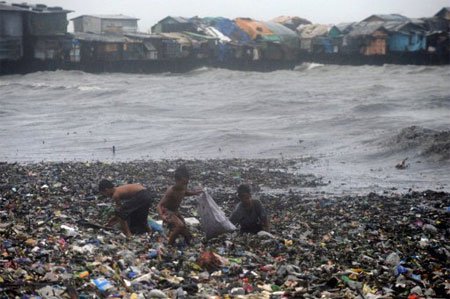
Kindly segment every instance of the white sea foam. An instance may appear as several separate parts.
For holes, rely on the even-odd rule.
[[[438,167],[429,158],[441,150],[441,144],[428,148],[422,145],[399,150],[382,143],[398,135],[402,129],[415,126],[440,132],[449,130],[450,100],[450,67],[384,66],[336,66],[316,64],[302,64],[293,71],[280,71],[268,73],[246,72],[209,68],[202,68],[186,74],[89,74],[77,71],[40,72],[23,76],[8,76],[0,78],[0,160],[12,161],[71,160],[118,160],[180,158],[234,158],[295,157],[312,156],[318,159],[308,170],[348,185],[363,181],[367,175],[367,186],[396,181],[400,184],[450,180],[450,167],[443,157]],[[394,169],[395,163],[409,156],[410,167],[401,173]],[[116,153],[113,158],[111,148],[116,145]]]

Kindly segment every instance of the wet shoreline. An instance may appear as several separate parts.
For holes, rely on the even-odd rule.
[[[185,160],[139,161],[124,163],[78,162],[21,164],[15,163],[1,163],[0,189],[2,253],[0,276],[4,283],[0,290],[0,295],[41,294],[49,290],[53,292],[66,291],[60,298],[67,298],[70,292],[90,298],[117,296],[121,298],[143,298],[156,288],[170,298],[184,293],[188,298],[205,298],[209,296],[244,295],[253,298],[323,298],[346,297],[383,298],[406,297],[413,293],[425,297],[445,297],[449,289],[448,280],[449,241],[450,193],[430,191],[399,193],[391,189],[357,195],[332,195],[317,189],[329,183],[313,175],[298,174],[304,160],[259,159],[255,160],[230,159],[201,161]],[[194,245],[187,247],[181,243],[177,248],[169,248],[158,234],[135,236],[128,244],[119,233],[85,225],[82,220],[98,224],[106,222],[111,201],[97,196],[97,183],[102,178],[110,178],[117,184],[139,182],[161,195],[172,182],[173,170],[181,164],[186,164],[192,173],[191,186],[205,186],[227,216],[236,203],[235,187],[242,182],[251,183],[255,198],[259,198],[270,214],[272,235],[249,236],[232,233],[207,242],[198,227],[194,226]],[[199,254],[210,251],[226,259],[227,264],[214,263],[199,266]],[[195,198],[187,198],[182,204],[182,213],[187,217],[197,217]],[[104,292],[95,286],[92,280],[105,278],[113,286]],[[154,207],[159,198],[155,198],[149,215],[158,220]],[[63,226],[73,228],[77,236],[70,234]],[[118,260],[126,261],[126,267],[119,267]]]

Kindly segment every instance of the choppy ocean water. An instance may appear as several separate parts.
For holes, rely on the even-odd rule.
[[[450,137],[447,133],[450,129],[450,67],[400,66],[340,66],[304,64],[291,71],[279,71],[268,73],[244,72],[204,68],[184,74],[91,74],[75,71],[40,72],[31,74],[0,77],[0,161],[17,162],[61,161],[83,160],[120,161],[144,159],[278,158],[282,159],[311,157],[313,161],[303,164],[300,171],[317,175],[330,182],[327,188],[333,192],[364,191],[426,189],[450,191]],[[405,170],[396,169],[395,165],[405,158],[408,166]]]

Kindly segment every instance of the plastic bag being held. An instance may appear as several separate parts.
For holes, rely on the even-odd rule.
[[[198,215],[200,216],[201,228],[205,232],[207,239],[213,238],[221,234],[235,230],[237,229],[227,218],[224,213],[205,189],[203,193],[198,200]]]

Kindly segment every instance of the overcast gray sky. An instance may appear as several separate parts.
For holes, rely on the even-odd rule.
[[[450,6],[450,0],[130,0],[126,1],[112,0],[62,0],[58,1],[48,0],[29,1],[29,3],[41,3],[53,6],[59,6],[75,11],[68,16],[72,18],[84,14],[123,14],[139,18],[140,20],[138,24],[141,31],[146,31],[159,20],[168,15],[191,17],[196,15],[201,17],[210,16],[221,16],[233,19],[237,17],[249,17],[261,20],[268,20],[281,15],[298,16],[308,19],[314,23],[336,24],[340,22],[359,21],[372,14],[379,13],[385,14],[392,13],[398,13],[412,18],[433,16],[439,9],[445,6]],[[68,29],[71,30],[72,24]],[[24,2],[20,0],[15,2]]]

